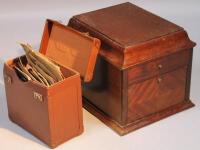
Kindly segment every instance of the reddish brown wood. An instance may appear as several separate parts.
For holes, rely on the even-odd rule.
[[[187,69],[188,68],[184,67],[163,75],[154,76],[156,77],[134,84],[131,85],[128,90],[128,121],[129,122],[136,120],[151,114],[162,110],[181,102],[185,100],[185,93],[186,77],[186,73]]]
[[[176,32],[172,33],[169,33],[168,35],[147,41],[147,42],[132,46],[128,47],[124,56],[123,68],[126,68],[132,65],[140,63],[156,58],[162,57],[172,53],[178,52],[185,49],[190,49],[190,48],[195,46],[195,42],[194,44],[188,37],[187,33],[183,30],[181,31]]]
[[[190,40],[185,30],[182,28],[168,21],[138,7],[130,3],[124,3],[119,5],[118,5],[75,16],[71,18],[68,25],[80,31],[85,32],[89,32],[93,36],[98,38],[102,40],[103,46],[106,47],[106,51],[103,47],[101,51],[100,50],[101,55],[116,67],[125,69],[133,65],[164,56],[171,53],[190,48],[195,46],[195,43]],[[109,23],[106,22],[109,20]]]
[[[122,82],[121,75],[122,72],[106,61],[100,56],[99,56],[97,60],[96,66],[94,72],[94,76],[93,80],[89,83],[83,83],[83,90],[84,96],[96,106],[102,110],[108,115],[112,117],[119,122],[122,122],[122,115],[121,117],[122,109],[121,102],[122,95],[122,91],[121,87]]]
[[[121,136],[125,135],[129,133],[145,126],[160,120],[165,118],[182,111],[188,109],[195,106],[194,105],[189,99],[178,104],[153,114],[146,116],[145,117],[127,124],[124,126],[121,125],[111,117],[94,105],[87,100],[88,99],[83,98],[83,104],[85,109],[96,117],[101,121],[104,123],[118,134]]]
[[[135,82],[139,82],[139,81],[147,79],[156,75],[166,73],[170,71],[172,71],[177,68],[188,64],[190,59],[190,50],[186,50],[179,52],[157,59],[153,61],[148,61],[150,62],[140,64],[133,67],[128,71],[128,83],[129,85],[134,83]]]
[[[96,70],[93,81],[87,85],[83,84],[83,94],[85,98],[85,108],[95,115],[109,126],[122,135],[151,123],[193,106],[189,99],[190,82],[191,74],[192,50],[195,45],[189,38],[186,31],[182,28],[176,25],[138,7],[130,3],[124,3],[118,5],[78,15],[71,18],[68,25],[80,31],[87,32],[91,35],[100,39],[102,43],[99,58],[103,63],[96,66]],[[93,83],[98,82],[100,77],[102,83],[98,85]],[[103,71],[98,68],[104,68]]]
[[[82,28],[85,23],[84,27],[93,28],[92,30],[95,32],[96,36],[100,36],[103,42],[105,42],[119,50],[125,51],[124,47],[134,46],[132,45],[137,45],[142,42],[145,42],[156,37],[161,37],[167,34],[175,32],[182,30],[182,28],[151,13],[128,2],[122,4],[94,11],[79,15],[75,16],[71,21],[77,21],[80,23],[78,24]]]
[[[185,98],[186,100],[189,99],[190,95],[190,91],[191,77],[192,65],[193,53],[193,49],[191,49],[191,53],[189,55],[189,62],[187,72],[187,80],[186,85],[185,89],[186,87]]]

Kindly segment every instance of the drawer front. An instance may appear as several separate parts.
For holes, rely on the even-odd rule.
[[[128,90],[128,122],[139,119],[143,117],[159,111],[165,109],[182,101],[185,100],[185,95],[186,77],[187,67],[183,67],[181,68],[176,70],[159,76],[159,75],[155,77],[145,81],[131,85]]]
[[[147,79],[156,75],[168,72],[173,70],[177,68],[188,64],[189,63],[190,55],[190,50],[185,50],[168,56],[157,59],[153,61],[137,65],[138,66],[135,66],[128,71],[128,84],[130,85],[134,83],[142,80]]]

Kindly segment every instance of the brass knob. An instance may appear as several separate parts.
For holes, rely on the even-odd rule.
[[[159,83],[163,82],[162,81],[162,78],[158,78],[157,81]]]
[[[163,67],[160,63],[158,66],[159,69],[162,69]]]

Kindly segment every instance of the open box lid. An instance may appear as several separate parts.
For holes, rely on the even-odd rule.
[[[92,78],[93,76],[93,72],[96,61],[97,56],[100,46],[100,40],[89,36],[89,35],[79,32],[69,27],[63,25],[58,22],[51,20],[47,19],[44,29],[40,47],[40,53],[41,53],[47,56],[52,59],[56,62],[62,65],[73,69],[80,73],[81,79],[82,77],[85,82],[89,82]]]

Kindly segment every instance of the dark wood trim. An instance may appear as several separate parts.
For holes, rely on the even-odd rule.
[[[189,58],[190,56],[190,61],[188,65],[187,71],[186,88],[185,95],[185,99],[188,100],[190,96],[190,91],[191,79],[192,67],[193,53],[193,49],[191,49],[190,51],[190,55]]]
[[[121,100],[122,106],[121,104],[122,109],[120,110],[122,110],[121,114],[122,118],[122,123],[124,126],[127,122],[128,105],[128,71],[126,70],[122,71],[121,72],[122,79],[121,82],[122,82],[121,85],[122,85],[121,90],[122,96]]]

